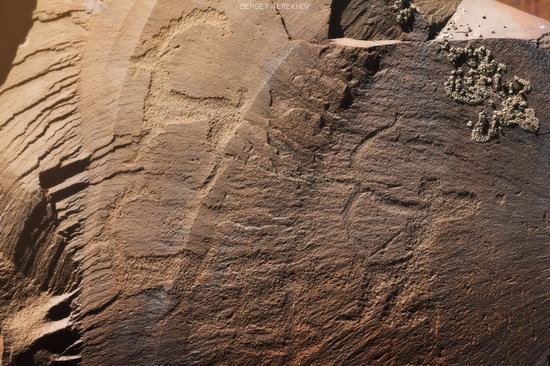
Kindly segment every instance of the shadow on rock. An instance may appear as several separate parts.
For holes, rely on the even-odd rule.
[[[26,37],[33,24],[33,11],[36,7],[36,0],[0,0],[0,87],[4,83],[11,69],[13,61],[17,52],[18,46],[25,42]]]

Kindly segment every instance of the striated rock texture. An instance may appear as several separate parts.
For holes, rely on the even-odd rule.
[[[477,14],[474,1],[415,1],[414,20],[405,27],[398,23],[392,1],[311,1],[303,8],[252,7],[238,1],[192,0],[29,0],[1,3],[2,50],[0,77],[0,345],[1,365],[545,365],[550,361],[550,120],[550,40],[547,22],[487,2],[487,14]],[[480,106],[459,103],[449,95],[444,84],[461,63],[451,63],[442,47],[444,38],[454,47],[484,47],[507,68],[505,78],[530,80],[531,92],[517,91],[518,103],[526,102],[539,121],[537,130],[506,127],[482,144],[473,140],[465,121],[478,119]],[[474,37],[465,35],[457,23],[485,15],[491,23],[481,24]]]

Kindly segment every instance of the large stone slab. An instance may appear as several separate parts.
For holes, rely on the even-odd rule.
[[[0,167],[0,349],[2,365],[185,365],[326,364],[361,365],[546,364],[549,355],[550,248],[549,131],[550,59],[545,21],[482,4],[418,0],[411,28],[400,26],[391,3],[311,1],[308,7],[285,8],[269,2],[255,8],[239,2],[159,0],[39,1],[32,5],[32,28],[21,26],[4,63],[11,65],[0,89]],[[454,23],[483,12],[488,20],[508,14],[506,31],[485,37],[449,36]],[[506,111],[513,118],[499,124],[484,144],[473,138],[480,112]],[[528,110],[538,119],[538,129],[520,128]],[[473,95],[480,101],[467,104],[456,102]]]

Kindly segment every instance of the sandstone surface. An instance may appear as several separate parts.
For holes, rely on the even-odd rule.
[[[0,73],[0,365],[547,365],[550,359],[550,48],[547,22],[508,8],[497,8],[472,2],[416,0],[413,19],[406,25],[398,23],[392,1],[310,1],[307,9],[276,8],[250,9],[243,2],[210,0],[28,0],[15,3],[1,2],[2,51]],[[518,92],[540,123],[536,132],[508,125],[484,143],[472,140],[467,121],[476,119],[492,98],[475,105],[457,103],[444,86],[459,66],[450,62],[444,39],[453,47],[485,47],[506,69],[496,90],[519,78],[530,81],[531,90]],[[504,17],[508,28],[492,33],[493,23],[479,27],[480,34],[467,38],[450,24],[470,17]]]

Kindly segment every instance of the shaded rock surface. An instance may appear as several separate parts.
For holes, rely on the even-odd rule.
[[[433,37],[445,24],[451,15],[455,12],[460,0],[437,1],[429,0],[419,0],[412,2],[404,1],[405,6],[412,6],[414,15],[409,21],[401,24],[395,20],[398,12],[394,7],[396,2],[384,0],[373,0],[369,1],[355,0],[333,1],[331,16],[329,24],[329,38],[349,38],[367,40],[400,39],[400,38],[421,40]]]
[[[464,121],[476,118],[479,109],[454,102],[446,93],[444,83],[453,69],[438,39],[432,40],[457,8],[458,2],[416,1],[420,12],[411,31],[399,27],[390,3],[312,1],[310,9],[244,9],[239,2],[199,1],[37,1],[32,24],[0,89],[0,167],[0,349],[3,365],[171,365],[252,364],[437,365],[467,364],[544,365],[550,356],[550,214],[549,71],[548,35],[489,37],[472,42],[489,48],[512,74],[532,81],[528,101],[541,122],[536,134],[512,128],[484,145],[473,141]]]

